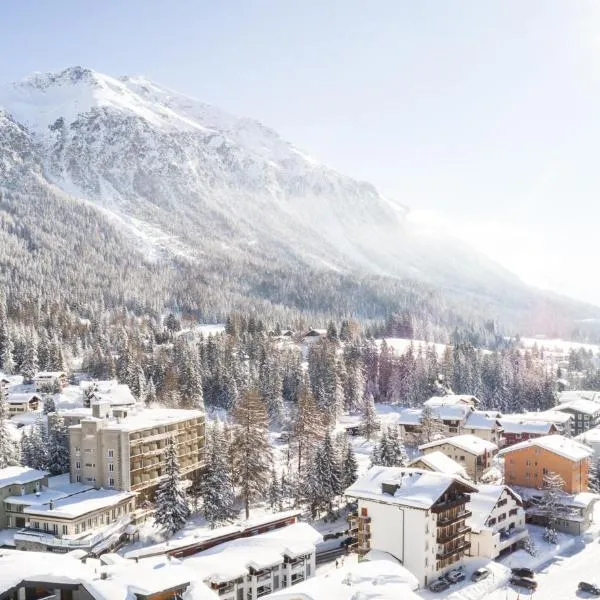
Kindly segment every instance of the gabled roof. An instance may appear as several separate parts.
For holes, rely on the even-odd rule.
[[[522,434],[524,433],[540,435],[547,435],[552,433],[552,430],[556,431],[556,427],[554,423],[547,421],[524,420],[520,421],[513,421],[509,419],[499,419],[505,433],[510,434]]]
[[[494,508],[504,493],[511,495],[519,505],[522,505],[522,499],[518,494],[505,485],[479,485],[477,492],[471,494],[468,509],[472,511],[472,516],[467,520],[468,524],[476,531],[483,529]]]
[[[501,416],[501,413],[494,411],[490,411],[474,410],[468,414],[464,427],[473,429],[486,430],[492,430],[501,427],[499,420]]]
[[[556,409],[560,411],[565,411],[567,412],[572,411],[574,412],[592,416],[597,416],[600,412],[600,403],[591,400],[579,399],[559,405]]]
[[[581,443],[569,438],[559,435],[550,435],[527,440],[500,450],[499,455],[503,455],[533,447],[537,447],[548,451],[573,461],[579,461],[589,457],[593,454],[593,450]]]
[[[398,413],[398,417],[395,424],[402,425],[419,425],[421,422],[422,414],[422,410],[418,409],[410,408],[402,408]]]
[[[568,390],[570,391],[565,391],[559,394],[558,401],[560,404],[582,399],[596,402],[600,402],[600,392],[589,390]]]
[[[596,443],[600,443],[600,428],[596,427],[585,432],[575,437],[574,439],[580,442],[585,444]]]
[[[424,510],[430,509],[445,492],[453,485],[458,485],[464,488],[466,492],[476,491],[475,487],[464,479],[453,475],[420,469],[400,467],[388,467],[374,466],[345,491],[346,496],[406,506]],[[386,484],[392,487],[397,486],[396,490],[393,495],[384,491],[382,486]]]
[[[436,451],[428,454],[417,457],[410,463],[410,466],[416,465],[416,463],[422,463],[431,470],[434,471],[467,478],[467,475],[464,467],[440,451]]]
[[[428,399],[424,404],[431,407],[447,405],[464,405],[475,406],[480,403],[479,399],[471,395],[465,395],[452,394],[444,396],[435,396]]]
[[[0,487],[5,487],[14,484],[24,484],[39,480],[47,476],[47,472],[20,466],[11,466],[0,469]]]
[[[430,442],[419,446],[420,450],[432,448],[447,444],[452,445],[474,455],[481,455],[487,452],[492,452],[498,449],[497,445],[493,443],[470,434],[461,435],[442,439]]]
[[[13,394],[8,394],[6,399],[7,403],[12,404],[21,404],[26,402],[30,402],[32,399],[36,399],[41,402],[42,398],[37,394],[33,393],[15,393]]]

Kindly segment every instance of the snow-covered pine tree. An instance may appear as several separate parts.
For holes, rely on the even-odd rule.
[[[283,413],[282,378],[281,370],[277,354],[277,350],[273,343],[267,343],[263,345],[263,354],[262,359],[259,364],[258,375],[258,383],[260,394],[266,404],[267,409],[271,422],[279,423],[282,419]]]
[[[594,493],[600,493],[600,459],[592,459],[589,466],[588,481],[588,486],[590,491]]]
[[[178,459],[173,439],[169,439],[165,453],[165,467],[156,493],[154,518],[156,524],[164,527],[169,536],[183,528],[190,515],[190,511],[186,495],[182,485]]]
[[[38,417],[31,429],[29,437],[30,444],[31,462],[30,467],[41,470],[47,470],[49,461],[48,454],[49,448],[47,426],[40,416]]]
[[[403,443],[399,436],[398,430],[396,426],[392,425],[388,428],[387,442],[388,440],[388,447],[387,451],[390,462],[389,466],[406,466],[409,461],[407,453]]]
[[[420,427],[421,431],[419,435],[419,443],[422,444],[428,443],[443,438],[443,424],[437,413],[432,410],[430,406],[424,406],[421,416]]]
[[[39,371],[39,366],[37,352],[37,338],[35,331],[31,331],[27,337],[24,350],[24,355],[23,360],[20,366],[20,374],[23,375],[24,383],[32,383],[36,373]]]
[[[11,336],[8,333],[4,341],[4,345],[0,359],[4,373],[9,375],[14,373],[15,369],[15,363],[13,357],[13,345]]]
[[[373,447],[371,454],[371,458],[370,465],[373,466],[379,465],[380,466],[384,466],[384,460],[386,460],[386,456],[388,443],[387,442],[387,429],[383,429],[379,440]]]
[[[49,444],[48,455],[48,469],[52,475],[60,475],[69,471],[69,466],[70,454],[68,432],[63,419],[59,414],[55,414],[48,420],[48,440]]]
[[[6,401],[6,393],[3,388],[0,387],[0,468],[19,464],[19,447],[12,439],[9,433],[7,421],[8,417],[8,413]]]
[[[303,472],[304,463],[310,452],[317,442],[321,440],[324,434],[324,429],[322,419],[319,414],[314,397],[309,388],[306,379],[301,386],[299,395],[295,421],[293,428],[291,443],[297,456],[297,472],[299,476]]]
[[[207,437],[207,468],[200,485],[200,491],[203,501],[203,511],[206,519],[212,528],[221,523],[231,521],[236,517],[237,513],[234,506],[235,502],[235,494],[228,456],[228,449],[226,439],[220,426],[216,424],[209,431]]]
[[[33,468],[32,450],[31,447],[30,434],[26,431],[26,427],[22,434],[20,442],[20,463],[25,466]]]
[[[282,493],[281,484],[276,471],[274,467],[271,472],[271,480],[269,485],[268,500],[270,508],[274,511],[280,510],[282,499]]]
[[[56,412],[56,407],[54,399],[51,394],[43,394],[43,414],[47,414],[51,413]]]
[[[542,496],[536,503],[538,512],[546,517],[549,529],[554,529],[556,522],[566,511],[566,507],[563,502],[565,481],[558,473],[550,472],[543,476],[543,488],[544,492]]]
[[[355,454],[351,445],[348,441],[343,457],[342,464],[342,487],[344,490],[351,486],[358,478],[358,465]]]
[[[365,436],[367,440],[371,440],[377,428],[378,424],[373,395],[369,392],[366,396],[364,401],[363,412],[361,423],[362,434]]]
[[[329,430],[328,430],[323,441],[315,451],[305,485],[307,498],[313,515],[323,508],[327,508],[329,513],[333,512],[333,504],[336,498],[343,493],[341,466]]]
[[[269,477],[272,461],[270,444],[268,438],[268,417],[264,402],[256,389],[250,389],[242,396],[235,407],[232,414],[235,426],[232,448],[233,470],[234,482],[239,486],[244,503],[247,520],[250,514],[250,503],[263,498],[268,489]]]

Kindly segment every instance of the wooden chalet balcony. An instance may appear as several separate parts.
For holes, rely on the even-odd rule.
[[[449,510],[456,507],[466,504],[469,500],[468,496],[462,494],[449,499],[438,503],[431,508],[432,512],[438,514]]]
[[[437,524],[440,527],[451,525],[461,520],[463,520],[472,516],[472,512],[468,510],[464,510],[462,511],[438,518]]]
[[[442,531],[438,531],[436,539],[437,543],[442,544],[446,543],[454,539],[464,535],[472,530],[469,526],[463,525],[453,532],[452,531],[446,532]]]
[[[436,553],[436,560],[443,560],[453,555],[464,552],[471,547],[471,543],[465,540],[459,544],[454,544],[447,548],[444,548]]]

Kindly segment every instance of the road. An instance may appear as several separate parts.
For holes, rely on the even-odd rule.
[[[538,581],[538,589],[531,595],[527,590],[514,587],[509,585],[494,592],[486,597],[486,600],[543,600],[566,600],[591,598],[591,596],[577,591],[578,582],[583,580],[595,583],[600,583],[600,544],[597,539],[586,544],[579,543],[558,555],[535,574]]]

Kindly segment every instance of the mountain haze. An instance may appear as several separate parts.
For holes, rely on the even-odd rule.
[[[85,240],[63,250],[76,262],[87,255],[87,274],[94,279],[116,264],[121,273],[115,299],[131,300],[125,279],[144,281],[160,275],[161,284],[153,284],[152,305],[159,311],[161,302],[202,309],[191,300],[210,285],[233,295],[211,303],[211,311],[228,310],[242,298],[325,313],[334,309],[305,288],[311,280],[324,277],[347,301],[336,310],[373,317],[408,306],[418,296],[429,297],[440,289],[451,302],[498,317],[533,323],[541,308],[552,317],[564,311],[566,319],[599,316],[600,310],[539,292],[524,285],[517,277],[455,238],[421,232],[407,219],[408,207],[384,196],[372,185],[343,175],[310,157],[255,120],[239,118],[141,77],[114,78],[77,66],[57,73],[36,74],[0,89],[0,168],[4,239],[34,262],[36,239],[27,242],[18,224],[26,222],[36,232],[53,202],[67,207],[81,236],[79,221],[94,222]],[[53,239],[43,260],[51,260],[57,240]],[[72,227],[67,215],[63,220],[65,228]]]

